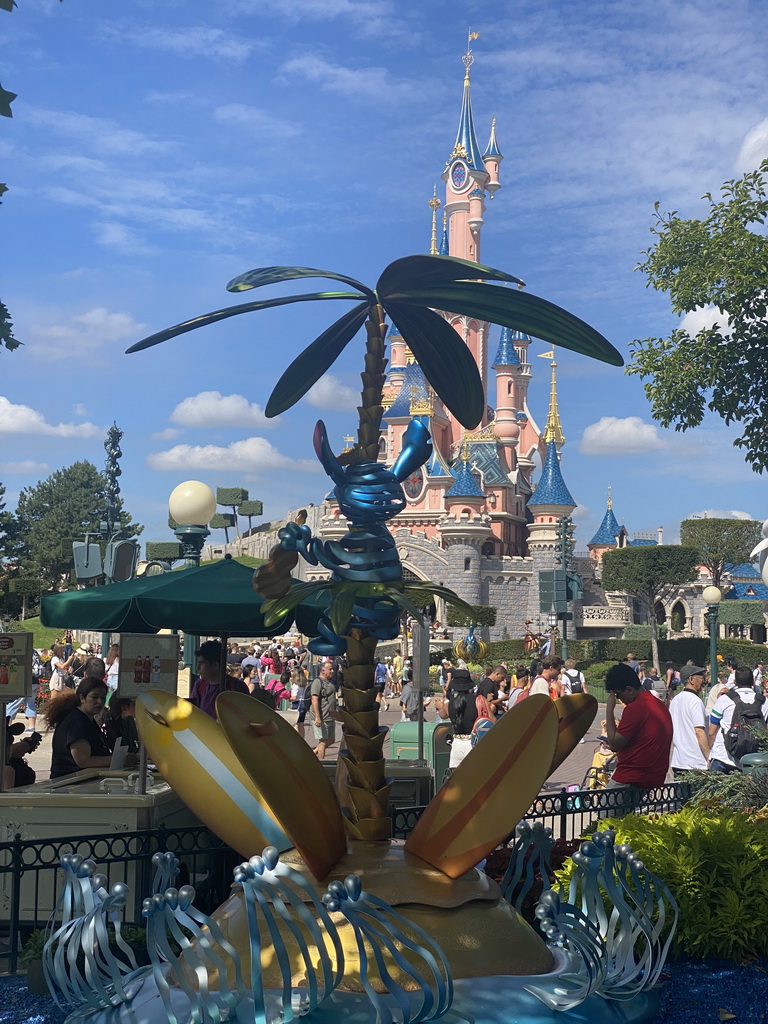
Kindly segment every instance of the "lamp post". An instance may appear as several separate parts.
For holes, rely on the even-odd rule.
[[[555,648],[556,642],[558,619],[557,613],[554,605],[552,605],[548,614],[548,622],[550,633],[550,641],[549,654],[553,656],[556,652]]]
[[[722,593],[718,587],[711,585],[703,589],[702,597],[708,606],[707,616],[710,642],[710,687],[717,684],[717,632],[719,605],[722,598]]]
[[[209,535],[208,524],[216,511],[216,497],[211,488],[199,481],[190,480],[179,484],[169,495],[169,515],[176,525],[174,533],[180,544],[180,557],[184,559],[186,567],[199,566],[202,550],[205,540]],[[189,634],[184,634],[184,665],[191,669],[198,638]]]

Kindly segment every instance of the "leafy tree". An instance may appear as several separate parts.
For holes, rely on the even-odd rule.
[[[239,292],[268,285],[319,277],[344,284],[349,290],[291,295],[247,303],[206,314],[154,334],[131,347],[128,352],[139,351],[195,329],[240,314],[297,302],[347,300],[356,303],[297,356],[274,387],[264,412],[274,417],[295,405],[326,372],[365,324],[366,342],[357,442],[337,460],[350,467],[377,462],[383,409],[382,391],[385,380],[386,315],[395,324],[442,403],[468,430],[477,426],[486,410],[485,397],[477,365],[459,333],[436,310],[443,310],[506,326],[616,365],[622,365],[621,355],[600,334],[579,319],[537,296],[485,282],[522,282],[501,271],[457,258],[421,255],[399,259],[385,268],[374,289],[346,275],[303,267],[267,267],[248,272],[231,281],[227,290]],[[401,576],[386,584],[377,583],[371,559],[354,552],[355,579],[344,580],[334,574],[329,581],[316,581],[290,590],[290,573],[299,556],[278,546],[256,575],[256,585],[269,602],[276,621],[303,599],[324,590],[330,597],[329,615],[335,636],[345,638],[347,657],[344,731],[348,741],[349,757],[345,762],[356,793],[351,798],[349,785],[342,804],[348,804],[351,832],[363,840],[389,838],[388,789],[386,785],[374,679],[377,638],[368,630],[350,625],[354,601],[369,599],[375,586],[376,599],[420,617],[421,613]],[[460,604],[469,615],[473,609],[444,588],[422,582],[418,586]]]
[[[646,611],[646,620],[651,629],[652,656],[655,665],[659,666],[658,627],[655,612],[656,603],[663,600],[675,588],[692,581],[696,578],[696,568],[699,562],[699,553],[696,548],[670,545],[657,545],[619,548],[606,552],[602,560],[602,586],[607,591],[623,591],[636,596],[643,604]]]
[[[749,561],[751,552],[761,539],[761,525],[758,521],[714,518],[687,519],[681,523],[681,541],[683,545],[696,548],[699,553],[699,564],[707,568],[711,575],[713,585],[720,587],[723,570],[728,563],[736,565]]]
[[[19,497],[15,516],[16,540],[13,553],[21,578],[39,582],[41,592],[59,589],[72,569],[71,541],[85,538],[85,533],[98,533],[100,522],[104,521],[106,505],[106,480],[91,462],[83,461],[56,471],[35,486],[23,489]],[[122,509],[122,501],[118,496],[116,521],[123,535],[129,537],[140,533],[143,528],[132,522],[129,514]]]
[[[768,213],[768,159],[757,170],[723,184],[720,202],[705,194],[711,210],[704,220],[683,220],[674,212],[661,214],[656,203],[656,225],[650,229],[658,238],[638,267],[654,289],[669,293],[674,313],[681,314],[704,308],[718,311],[718,323],[701,329],[693,338],[686,330],[675,329],[668,338],[649,338],[632,341],[633,357],[625,372],[649,379],[644,386],[655,420],[681,431],[701,424],[706,408],[722,417],[726,423],[739,423],[744,433],[734,443],[745,450],[747,460],[757,473],[768,467],[768,423],[766,419],[766,397],[768,393],[768,361],[765,356],[768,333],[768,237],[755,227],[765,224]]]

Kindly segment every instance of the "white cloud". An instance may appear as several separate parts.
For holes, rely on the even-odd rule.
[[[177,405],[169,417],[172,422],[191,427],[235,427],[250,426],[263,427],[272,425],[277,421],[267,419],[258,403],[250,403],[244,396],[237,394],[223,395],[217,391],[205,391],[185,399]]]
[[[622,418],[607,416],[586,427],[579,445],[579,450],[582,454],[599,456],[610,455],[645,454],[666,449],[669,445],[659,434],[655,425],[644,422],[638,415]]]
[[[330,374],[326,374],[313,386],[305,396],[307,401],[314,407],[325,410],[346,411],[355,411],[361,399],[360,393],[345,385],[334,376]]]
[[[182,430],[175,428],[170,428],[170,427],[152,434],[152,439],[164,441],[174,440],[174,439],[182,434]]]
[[[45,463],[38,462],[31,460],[23,460],[16,462],[0,462],[0,473],[10,475],[18,474],[31,476],[37,474],[41,475],[48,472],[50,467]]]
[[[49,359],[70,359],[74,356],[83,356],[91,354],[107,343],[127,340],[136,341],[146,332],[146,325],[134,320],[130,314],[119,312],[111,312],[104,307],[95,307],[82,314],[75,315],[66,323],[45,326],[33,324],[29,331],[35,343],[30,346],[35,355],[41,355]]]
[[[87,415],[87,411],[86,406],[81,403],[79,403],[74,406],[74,414],[80,417],[84,417]]]
[[[286,76],[300,76],[311,82],[319,84],[321,88],[355,99],[373,100],[389,105],[398,100],[412,99],[414,95],[414,84],[403,81],[395,82],[384,67],[353,68],[331,63],[313,55],[308,55],[291,59],[284,63],[279,70]]]
[[[18,405],[11,403],[5,396],[0,396],[0,433],[20,435],[43,435],[65,437],[91,437],[100,433],[99,428],[92,423],[74,424],[60,423],[56,425],[48,423],[42,414],[28,406],[22,404]]]
[[[710,518],[745,520],[753,521],[755,517],[745,511],[732,509],[731,510],[715,509],[703,509],[689,513],[685,518],[689,519]]]
[[[252,437],[225,446],[209,445],[202,446],[178,445],[164,452],[151,453],[146,460],[150,468],[163,471],[215,470],[221,472],[233,471],[254,475],[270,470],[289,469],[305,472],[320,472],[320,465],[314,460],[294,460],[282,454],[264,438]]]
[[[768,158],[768,117],[749,130],[745,136],[736,161],[736,168],[739,174],[755,170],[764,159]]]
[[[729,330],[726,316],[715,307],[709,306],[707,307],[698,307],[684,315],[679,324],[679,328],[687,333],[690,337],[694,337],[702,330],[718,327],[722,334],[728,334]]]
[[[246,59],[257,46],[257,39],[249,39],[242,33],[229,33],[221,29],[205,26],[181,28],[173,28],[153,25],[137,26],[111,24],[102,26],[102,33],[122,45],[128,43],[141,48],[165,51],[184,58],[203,57],[239,63]]]
[[[144,243],[136,233],[123,224],[115,222],[99,222],[92,225],[96,243],[104,247],[125,255],[134,256],[154,255],[157,249]]]
[[[246,129],[250,133],[278,139],[283,138],[291,138],[300,134],[301,129],[296,125],[284,120],[273,116],[259,108],[239,103],[233,103],[218,107],[214,111],[214,117],[218,122]]]
[[[70,111],[57,111],[32,108],[26,112],[26,117],[30,121],[67,137],[71,140],[78,140],[90,145],[95,152],[111,155],[128,156],[141,156],[150,153],[165,153],[169,147],[167,143],[151,139],[139,132],[124,128],[110,120],[85,115]],[[80,155],[76,158],[82,166],[84,157]]]

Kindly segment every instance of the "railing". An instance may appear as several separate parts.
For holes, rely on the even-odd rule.
[[[0,900],[8,931],[8,971],[16,973],[21,942],[33,929],[45,926],[59,898],[59,861],[64,854],[76,853],[95,862],[99,871],[107,875],[109,888],[119,881],[130,885],[131,899],[124,912],[125,923],[141,924],[141,901],[151,893],[151,858],[155,852],[170,850],[179,857],[181,874],[177,885],[192,884],[196,890],[196,906],[208,913],[227,898],[233,869],[242,858],[203,826],[176,829],[161,828],[117,834],[41,840],[23,840],[18,833],[12,841],[0,843]],[[524,817],[527,821],[541,821],[557,839],[579,838],[596,819],[631,813],[662,813],[680,809],[690,795],[688,784],[677,782],[649,791],[639,791],[630,798],[623,790],[565,790],[539,796]],[[425,807],[392,807],[394,838],[405,839],[411,831]]]

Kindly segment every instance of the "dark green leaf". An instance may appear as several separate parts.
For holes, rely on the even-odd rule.
[[[393,601],[402,609],[421,622],[423,617],[423,612],[421,607],[416,604],[406,595],[404,591],[393,587],[386,587],[381,596],[385,596]]]
[[[485,401],[482,384],[477,366],[468,348],[458,333],[441,317],[430,309],[387,300],[384,308],[409,346],[425,376],[445,405],[465,428],[472,429],[479,423],[485,410]]]
[[[521,279],[492,268],[473,262],[454,257],[426,255],[422,254],[401,258],[388,265],[382,273],[377,283],[377,293],[384,300],[394,293],[407,291],[412,288],[437,287],[444,286],[460,280],[496,280],[519,284],[523,283]]]
[[[444,586],[427,581],[421,581],[417,584],[407,584],[405,590],[417,604],[423,605],[427,603],[422,596],[439,597],[470,617],[475,615],[474,607],[461,599],[452,591]]]
[[[292,407],[324,374],[358,331],[367,317],[370,309],[369,302],[360,304],[345,314],[318,337],[294,360],[283,374],[270,395],[265,411],[266,417],[274,417]]]
[[[17,6],[15,0],[0,0],[0,9],[10,12]]]
[[[334,586],[328,614],[330,619],[333,631],[339,636],[344,635],[352,614],[353,607],[358,596],[359,586],[355,583],[346,582]]]
[[[265,624],[268,627],[281,619],[304,601],[330,586],[331,580],[326,581],[313,581],[293,586],[289,592],[283,597],[265,601],[261,608]]]
[[[13,114],[11,108],[11,104],[18,95],[4,89],[0,85],[0,115],[10,118],[12,118]]]
[[[444,287],[424,288],[411,288],[389,296],[386,303],[387,309],[392,302],[426,306],[500,324],[613,365],[623,366],[623,359],[615,347],[597,331],[579,318],[545,299],[529,293],[476,282],[456,283]]]
[[[327,271],[310,268],[299,267],[275,266],[255,269],[238,276],[227,284],[227,290],[233,292],[239,292],[267,285],[293,280],[314,277],[320,277],[342,282],[359,289],[362,294],[358,297],[368,296],[373,301],[375,297],[373,291],[365,285],[350,277]]]
[[[314,293],[263,300],[226,308],[203,315],[156,333],[131,346],[126,352],[131,353],[143,350],[180,335],[240,314],[299,302],[332,299],[356,299],[360,297],[355,293],[327,292],[325,293]]]

